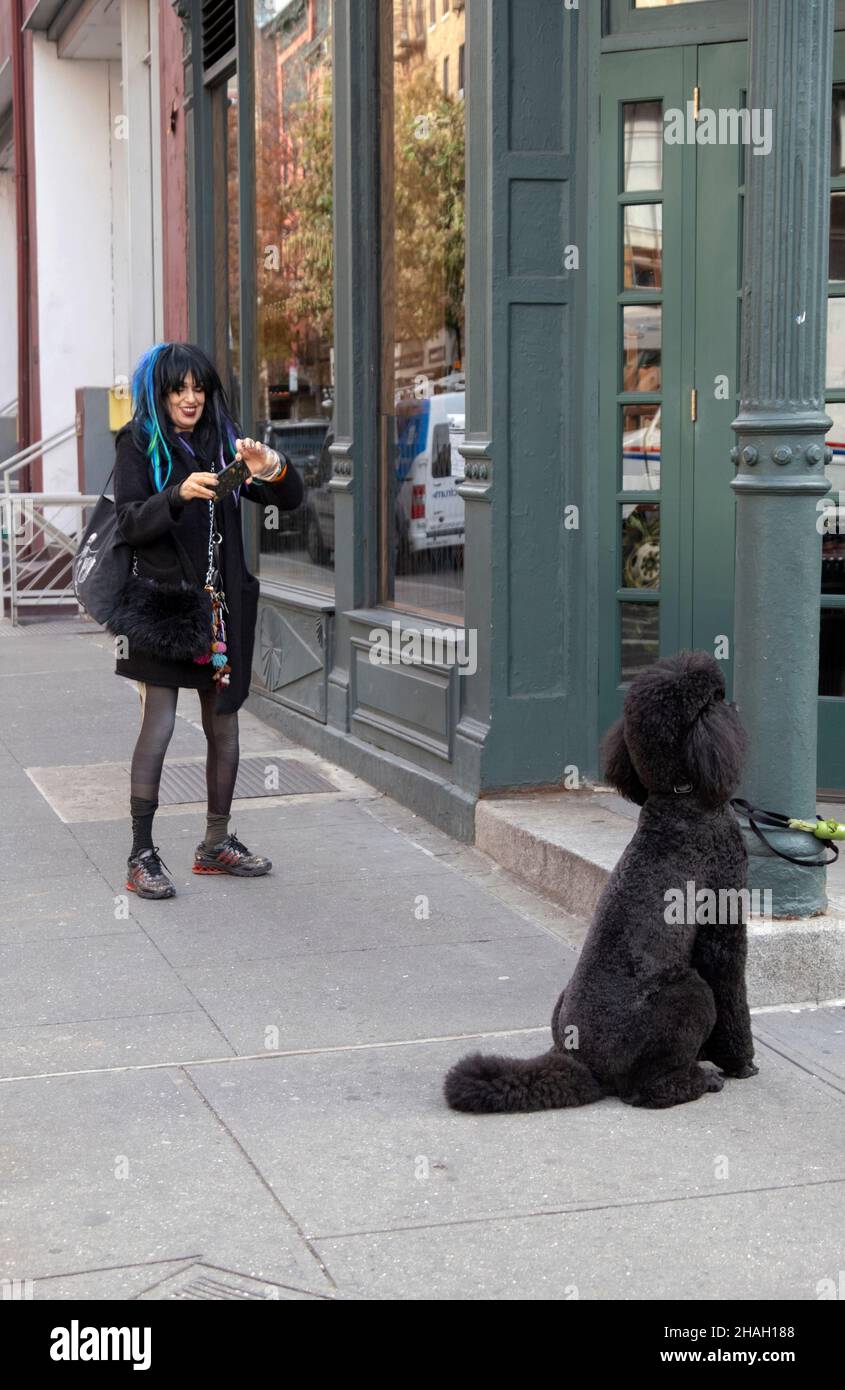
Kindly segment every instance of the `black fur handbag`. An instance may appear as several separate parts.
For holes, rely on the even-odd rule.
[[[215,576],[220,577],[218,547],[222,538],[215,528],[215,503],[209,500],[208,567],[204,587],[198,583],[190,584],[183,579],[177,584],[165,583],[139,575],[137,553],[133,553],[132,570],[106,626],[113,635],[126,641],[129,653],[141,652],[166,661],[212,660],[210,649],[216,629],[213,602],[219,586],[215,582]]]
[[[107,628],[114,636],[126,639],[129,652],[142,652],[167,661],[190,660],[208,651],[211,638],[212,613],[211,594],[206,590],[181,581],[179,585],[165,584],[143,577],[135,571],[129,577],[116,607],[108,619]]]

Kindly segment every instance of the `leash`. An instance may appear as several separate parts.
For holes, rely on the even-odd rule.
[[[836,840],[845,840],[845,825],[832,819],[824,819],[818,816],[814,822],[790,818],[780,813],[758,809],[742,798],[733,798],[730,805],[746,818],[753,833],[772,853],[796,865],[810,867],[821,867],[831,865],[839,859],[839,849]],[[830,858],[812,858],[791,855],[775,847],[765,836],[762,826],[780,829],[799,830],[813,835],[823,842],[824,848],[833,851]]]

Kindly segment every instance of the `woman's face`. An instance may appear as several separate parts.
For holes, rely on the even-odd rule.
[[[167,394],[166,401],[167,410],[174,425],[177,430],[188,431],[192,430],[202,414],[205,402],[205,391],[201,386],[195,385],[192,373],[188,372],[178,389]]]

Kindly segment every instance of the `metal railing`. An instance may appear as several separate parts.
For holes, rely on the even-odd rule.
[[[77,425],[73,423],[40,441],[32,443],[8,458],[0,462],[0,477],[3,483],[3,490],[8,494],[12,489],[12,476],[33,462],[37,458],[73,438],[77,436]]]
[[[76,436],[76,425],[72,424],[39,441],[32,443],[0,464],[0,619],[9,619],[14,626],[18,623],[21,610],[43,608],[80,610],[72,586],[72,564],[84,526],[84,509],[96,503],[99,495],[82,495],[78,493],[36,493],[19,491],[17,475],[37,458]],[[73,508],[73,522],[69,529],[59,523],[54,513],[61,508]]]
[[[8,618],[14,626],[19,622],[21,609],[56,608],[82,613],[74,593],[72,579],[72,565],[84,527],[84,521],[80,520],[79,529],[68,532],[58,525],[45,511],[72,506],[78,513],[96,504],[100,494],[56,493],[0,493],[0,618]]]

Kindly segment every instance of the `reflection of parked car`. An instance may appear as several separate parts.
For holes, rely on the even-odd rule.
[[[626,490],[658,490],[660,485],[661,445],[661,413],[658,409],[648,423],[637,429],[623,433],[623,485]]]
[[[303,420],[272,420],[264,422],[259,431],[262,441],[270,447],[287,455],[300,474],[307,490],[309,476],[313,476],[319,462],[329,425],[325,419]],[[292,512],[280,513],[278,535],[296,534],[304,537],[307,532],[307,508],[303,506]]]
[[[334,495],[329,487],[332,474],[332,460],[330,447],[334,439],[334,431],[330,427],[325,436],[319,457],[305,472],[303,479],[306,489],[306,498],[303,510],[306,542],[309,557],[314,564],[326,564],[333,555],[335,543],[334,528]]]
[[[463,546],[464,540],[464,504],[456,489],[464,474],[464,462],[458,447],[463,443],[465,424],[465,392],[453,392],[396,406],[394,543],[396,571],[404,571],[413,557],[438,549]],[[306,496],[302,511],[306,542],[310,559],[316,564],[328,563],[335,547],[334,518],[334,494],[331,489],[333,429],[326,431],[319,457],[305,466],[303,474]]]
[[[397,406],[396,480],[397,486],[397,519],[399,555],[406,551],[410,556],[440,548],[462,546],[464,542],[464,503],[457,491],[457,484],[464,478],[464,460],[458,449],[465,439],[465,392],[447,392]]]

